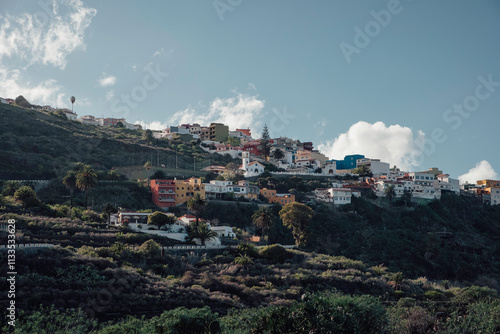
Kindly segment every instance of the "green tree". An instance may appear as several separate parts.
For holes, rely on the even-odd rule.
[[[353,172],[361,177],[370,177],[373,175],[369,166],[365,165],[362,165],[354,170]]]
[[[273,224],[273,221],[274,217],[272,211],[268,208],[269,207],[263,206],[253,213],[252,217],[252,221],[253,223],[257,228],[261,229],[263,235],[267,235],[268,237],[269,231],[270,231]]]
[[[74,170],[69,170],[64,177],[63,176],[62,182],[69,191],[70,193],[70,208],[72,207],[73,203],[73,199],[74,191],[77,186],[76,182],[77,172]]]
[[[41,203],[40,202],[35,192],[31,187],[27,186],[22,186],[14,193],[14,197],[17,202],[21,203],[21,204],[25,210],[29,208],[35,207],[39,205]]]
[[[203,213],[206,208],[207,203],[206,202],[201,196],[198,192],[194,196],[187,201],[187,206],[190,211],[195,215],[196,219],[196,224],[198,224],[200,215]]]
[[[120,121],[118,123],[117,121],[116,128],[124,128],[124,124]]]
[[[161,227],[167,225],[167,224],[172,225],[175,223],[176,219],[175,217],[171,215],[167,215],[159,211],[157,211],[151,215],[148,216],[147,224],[150,225],[154,225],[158,227],[158,229],[161,229]]]
[[[280,149],[276,149],[271,153],[271,157],[277,160],[280,160],[284,158],[285,156],[284,152]]]
[[[153,132],[149,129],[148,129],[143,132],[142,139],[149,143],[150,144],[154,141]]]
[[[188,239],[199,239],[201,243],[201,245],[205,245],[206,241],[214,238],[217,237],[217,233],[211,230],[207,223],[201,222],[192,222],[188,229]]]
[[[152,174],[151,179],[166,179],[166,177],[165,173],[161,170],[156,170],[158,171],[155,171],[153,175]]]
[[[145,257],[153,258],[157,257],[160,253],[161,249],[161,245],[151,239],[149,239],[140,246],[138,250],[139,254],[140,254]]]
[[[224,142],[233,146],[239,146],[241,143],[240,139],[235,137],[228,137],[226,141]]]
[[[404,190],[403,194],[401,199],[405,202],[405,207],[407,207],[409,203],[411,207],[412,193],[410,190]]]
[[[385,190],[385,195],[388,200],[392,206],[393,200],[396,196],[395,187],[394,185],[389,185]]]
[[[21,95],[17,97],[16,96],[15,101],[16,105],[27,108],[31,107],[31,104]]]
[[[97,175],[91,166],[85,164],[80,171],[76,175],[76,186],[81,190],[85,192],[85,206],[88,207],[88,191],[97,185],[97,179],[98,181]]]
[[[259,148],[262,156],[266,161],[270,154],[271,144],[271,142],[269,132],[267,126],[268,125],[264,125],[261,136]]]
[[[13,196],[16,191],[17,190],[22,186],[20,182],[16,181],[8,181],[6,182],[5,182],[2,188],[2,195],[7,196]]]
[[[296,242],[296,245],[299,246],[306,244],[308,240],[309,234],[309,225],[311,221],[314,214],[313,210],[309,207],[303,204],[299,203],[287,203],[282,209],[279,213],[279,215],[283,222],[284,226],[292,230],[292,234]]]
[[[109,202],[105,204],[103,208],[103,212],[107,219],[108,224],[110,224],[110,218],[111,214],[116,213],[119,211]]]

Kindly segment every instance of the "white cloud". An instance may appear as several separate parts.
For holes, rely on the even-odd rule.
[[[111,91],[106,92],[106,100],[110,101],[111,100],[115,97],[115,93],[114,90],[109,90]]]
[[[497,179],[500,177],[488,161],[484,160],[479,162],[465,174],[459,176],[459,180],[461,184],[466,182],[475,184],[477,180],[488,179]]]
[[[158,121],[154,121],[150,123],[149,123],[142,121],[136,121],[135,124],[139,124],[141,125],[143,129],[158,130],[162,130],[168,127],[168,125],[164,123]]]
[[[27,61],[27,66],[37,63],[41,63],[45,65],[51,65],[64,69],[67,63],[66,57],[77,49],[85,50],[84,35],[85,31],[89,26],[92,19],[97,13],[96,9],[86,8],[81,0],[54,0],[51,11],[48,7],[44,10],[47,4],[40,5],[40,9],[36,14],[24,13],[18,16],[5,15],[0,17],[0,61],[4,56],[17,60],[21,59]]]
[[[30,103],[43,105],[47,104],[56,107],[67,107],[66,100],[68,100],[64,98],[65,94],[60,92],[62,87],[58,84],[56,80],[50,79],[36,84],[32,84],[29,82],[25,82],[22,78],[19,70],[10,71],[5,68],[0,68],[0,90],[3,96],[4,97],[14,98],[22,94]]]
[[[236,97],[226,98],[217,98],[212,101],[207,112],[201,113],[190,107],[174,113],[168,122],[172,125],[187,123],[198,123],[201,125],[208,125],[212,122],[219,122],[228,125],[231,130],[238,128],[250,128],[253,134],[257,134],[261,126],[260,115],[262,117],[265,101],[258,98],[258,96],[252,96],[236,93]]]
[[[354,154],[362,154],[369,158],[380,159],[382,161],[390,163],[391,166],[396,165],[404,170],[410,170],[417,167],[416,159],[421,152],[418,145],[425,140],[425,135],[421,130],[414,134],[413,129],[399,125],[393,125],[387,126],[382,122],[377,122],[373,124],[361,121],[352,125],[347,132],[340,135],[335,139],[319,145],[319,150],[331,158],[342,160],[345,155]]]
[[[100,86],[105,87],[111,86],[115,85],[116,81],[116,77],[112,75],[107,75],[106,73],[102,73],[101,77],[98,81]]]

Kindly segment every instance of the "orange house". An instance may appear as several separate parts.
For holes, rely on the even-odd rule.
[[[285,204],[296,202],[295,197],[295,195],[291,194],[277,194],[276,190],[266,189],[268,188],[264,188],[260,189],[260,194],[265,197],[268,201],[270,203],[276,203],[282,205],[287,205]]]

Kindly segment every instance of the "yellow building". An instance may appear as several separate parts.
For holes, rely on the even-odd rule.
[[[295,202],[295,195],[289,194],[277,194],[276,190],[266,189],[268,188],[264,188],[260,189],[260,194],[265,197],[268,201],[270,203],[275,203],[283,205],[290,203]]]
[[[490,180],[486,179],[484,180],[478,180],[477,183],[478,185],[483,186],[486,188],[499,187],[500,187],[500,181],[496,180]]]
[[[202,183],[200,178],[196,178],[192,177],[192,178],[185,180],[175,180],[175,206],[180,205],[186,202],[193,197],[196,193],[200,194],[201,198],[205,199],[205,185]]]

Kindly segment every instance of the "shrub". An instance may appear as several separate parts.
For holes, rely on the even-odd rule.
[[[224,332],[229,333],[307,333],[319,331],[326,333],[383,333],[387,320],[384,308],[376,298],[369,296],[348,296],[330,293],[323,293],[310,297],[305,297],[304,301],[286,306],[273,306],[262,308],[237,311],[221,319],[223,326]]]
[[[280,245],[274,244],[276,245],[272,245],[266,246],[264,247],[259,250],[259,255],[262,257],[267,259],[272,262],[284,262],[287,258],[291,257],[289,253],[285,248]]]
[[[254,244],[247,243],[242,243],[238,245],[236,249],[236,252],[241,255],[247,255],[253,258],[254,258],[258,256],[258,251]]]

